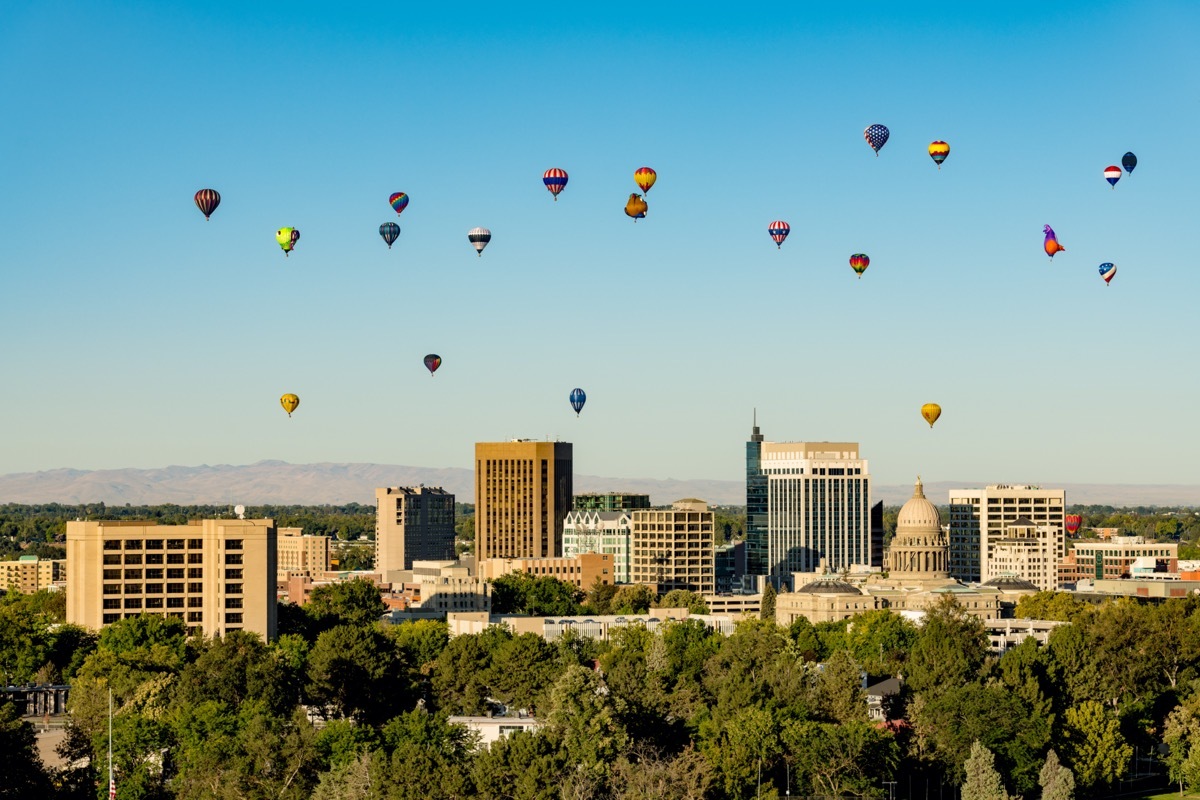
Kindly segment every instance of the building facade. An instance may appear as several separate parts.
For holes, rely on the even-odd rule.
[[[415,488],[405,487],[376,488],[377,507],[375,568],[387,581],[389,572],[409,570],[415,560],[435,561],[455,559],[455,496],[441,488],[420,486]]]
[[[278,528],[276,541],[277,545],[277,581],[284,585],[293,576],[310,576],[330,570],[330,544],[328,535],[306,535],[301,528]]]
[[[989,569],[994,577],[1006,575],[1021,578],[1030,582],[1043,591],[1052,591],[1058,589],[1058,565],[1065,556],[1065,531],[1061,526],[1047,525],[1038,525],[1026,518],[1019,518],[1005,526],[1003,535],[995,541],[991,555]]]
[[[813,572],[822,566],[834,572],[872,563],[869,462],[860,458],[858,444],[847,442],[763,442],[762,447],[762,469],[767,479],[767,576],[777,586],[787,586],[794,572]]]
[[[174,526],[125,521],[80,521],[67,523],[67,622],[96,630],[117,620],[145,613],[183,619],[190,632],[216,637],[237,629],[254,632],[269,640],[276,636],[277,531],[273,520],[219,519]]]
[[[650,496],[646,494],[636,494],[611,492],[609,493],[592,493],[575,495],[573,499],[573,511],[581,511],[619,512],[650,508]]]
[[[0,561],[0,590],[13,591],[29,594],[61,584],[66,580],[66,559],[41,559],[35,555],[22,555],[14,561]]]
[[[598,582],[607,585],[614,584],[614,560],[611,554],[591,552],[585,552],[572,557],[509,559],[496,558],[477,561],[479,577],[484,580],[492,580],[514,572],[522,572],[539,577],[548,576],[569,583],[586,592]]]
[[[744,540],[725,543],[714,548],[714,567],[716,594],[728,594],[745,591],[743,579],[747,574],[747,545]]]
[[[996,543],[1005,538],[1007,527],[1023,517],[1036,526],[1064,529],[1065,490],[1043,489],[1037,486],[996,484],[982,489],[952,489],[949,494],[950,514],[949,524],[950,570],[952,577],[965,582],[985,582],[998,575],[992,564]]]
[[[746,442],[745,466],[746,470],[746,518],[745,531],[746,553],[746,574],[753,576],[768,575],[768,479],[762,468],[762,452],[764,438],[757,423],[755,410],[750,440]]]
[[[500,443],[475,443],[476,546],[478,558],[546,558],[559,556],[562,551],[563,522],[571,507],[573,481],[572,444],[564,442],[539,442],[531,440],[514,440]]]
[[[1165,577],[1178,572],[1178,543],[1147,542],[1143,536],[1116,536],[1106,540],[1076,540],[1070,550],[1057,565],[1058,586],[1074,586],[1082,580],[1089,579],[1093,581],[1135,578],[1135,565],[1142,565],[1141,577],[1157,574]]]
[[[572,558],[583,553],[601,553],[611,555],[613,563],[613,583],[631,583],[631,558],[632,546],[631,513],[620,511],[580,511],[576,510],[567,515],[564,521],[562,553],[565,558]]]
[[[714,515],[703,500],[688,499],[676,502],[670,510],[641,510],[632,512],[632,558],[631,577],[633,583],[649,585],[660,595],[678,588],[703,594],[715,594],[714,543]]]

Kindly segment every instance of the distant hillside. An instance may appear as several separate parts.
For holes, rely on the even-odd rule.
[[[370,464],[290,464],[278,461],[263,461],[252,465],[176,466],[154,469],[83,470],[63,469],[0,476],[0,503],[104,503],[112,505],[193,504],[282,504],[373,503],[375,487],[422,484],[445,487],[464,502],[473,502],[473,471],[461,468],[433,468]],[[745,504],[744,484],[740,481],[621,478],[574,475],[575,492],[620,491],[649,494],[653,504],[667,504],[679,498],[698,497],[714,504]],[[1200,505],[1200,485],[1129,485],[1042,483],[1045,488],[1065,488],[1069,503],[1121,505]],[[924,484],[926,495],[937,504],[946,504],[950,488],[982,487],[987,481],[943,481]],[[873,485],[872,496],[888,505],[901,505],[912,493],[912,485]]]

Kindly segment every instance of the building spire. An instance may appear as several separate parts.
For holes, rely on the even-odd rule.
[[[915,485],[913,498],[925,498],[923,491],[923,484],[919,475],[918,476]]]
[[[757,424],[757,419],[756,406],[753,411],[753,418],[752,433],[750,441],[753,442],[763,442],[763,437]]]

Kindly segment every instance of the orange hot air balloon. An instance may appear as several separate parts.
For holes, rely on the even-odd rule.
[[[1044,241],[1044,249],[1047,255],[1052,259],[1057,252],[1065,252],[1065,248],[1058,242],[1056,234],[1050,225],[1044,225],[1044,232],[1045,236]]]
[[[921,415],[929,424],[931,428],[941,415],[941,406],[935,403],[925,403],[921,409]]]
[[[648,167],[641,167],[634,174],[635,183],[641,188],[643,194],[647,193],[656,181],[656,172],[652,169]]]
[[[640,218],[644,218],[648,209],[648,203],[639,195],[633,192],[629,198],[625,207],[625,213],[635,221]]]

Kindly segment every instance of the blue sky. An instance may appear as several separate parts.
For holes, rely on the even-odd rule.
[[[610,6],[368,5],[99,3],[7,3],[0,12],[0,259],[2,367],[0,472],[282,460],[470,466],[474,441],[551,436],[574,442],[577,472],[618,476],[738,479],[753,407],[769,440],[858,440],[878,479],[1164,483],[1200,483],[1195,407],[1197,126],[1200,68],[1189,37],[1200,23],[1194,3],[929,4]],[[634,225],[621,212],[640,165],[658,170],[647,219]],[[1110,191],[1101,171],[1132,149],[1140,166]],[[223,203],[207,224],[190,199],[202,186],[220,190]],[[552,165],[568,170],[570,183],[555,204],[540,179]],[[868,124],[888,124],[892,137],[876,159],[861,137]],[[295,253],[285,259],[272,234],[286,224],[303,232]],[[1042,252],[1042,225],[1052,224],[1067,250],[1051,262]],[[494,232],[482,259],[465,239],[477,224]],[[940,172],[925,153],[934,138],[953,147]],[[869,253],[872,267],[857,281],[846,261],[853,252]],[[777,218],[793,226],[781,251],[765,230]],[[390,252],[376,230],[391,219],[404,230]],[[407,191],[412,203],[398,219],[386,203],[391,191]],[[933,432],[918,415],[929,400],[945,408]],[[566,399],[575,385],[589,393],[578,420]],[[284,391],[302,397],[291,420],[277,405]],[[432,379],[420,361],[430,351],[445,359]],[[1114,261],[1119,275],[1106,288],[1096,267]]]

